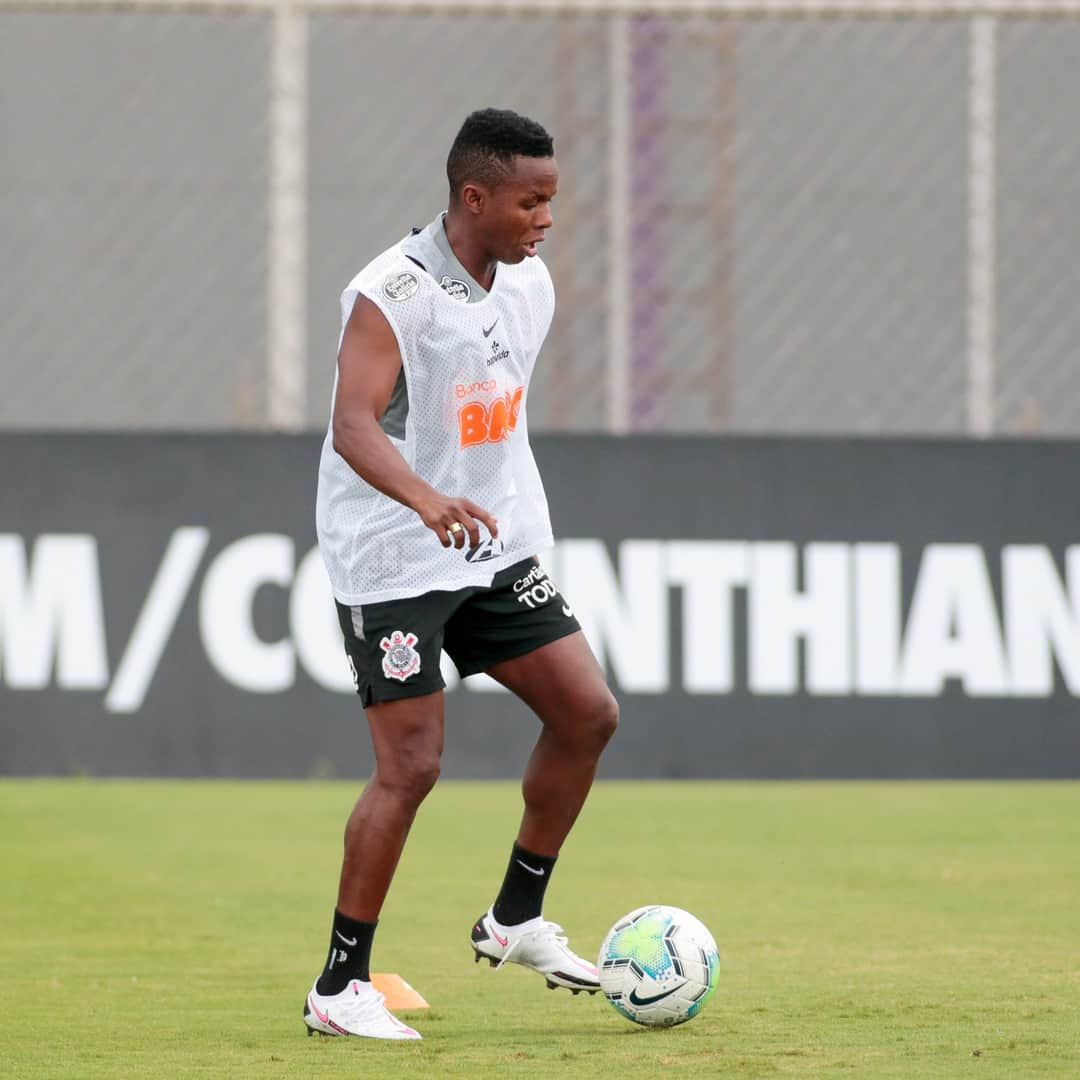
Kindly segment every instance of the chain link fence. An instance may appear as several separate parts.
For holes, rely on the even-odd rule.
[[[767,14],[570,11],[531,14],[492,5],[451,11],[215,3],[57,5],[45,0],[0,0],[0,290],[0,426],[11,428],[323,428],[328,414],[342,286],[367,260],[445,207],[444,155],[464,115],[487,104],[516,108],[553,131],[563,178],[545,254],[559,292],[556,320],[529,396],[534,430],[960,435],[971,433],[1080,435],[1080,280],[1075,239],[1080,233],[1080,155],[1070,103],[1080,99],[1080,17],[933,13]],[[281,11],[288,11],[298,66],[291,124],[281,125]],[[271,316],[289,288],[290,350],[274,350],[284,332]],[[292,159],[287,182],[274,172]],[[976,17],[993,33],[973,34]]]

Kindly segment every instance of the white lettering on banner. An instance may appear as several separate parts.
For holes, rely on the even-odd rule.
[[[668,582],[683,589],[683,684],[689,693],[729,693],[734,687],[734,637],[733,588],[747,585],[749,544],[741,542],[675,541],[667,545]]]
[[[454,691],[462,681],[453,662],[450,658],[447,653],[443,652],[440,657],[440,670],[448,691]]]
[[[139,615],[105,700],[106,709],[118,713],[136,713],[141,706],[183,605],[210,537],[209,529],[199,527],[181,527],[174,531]]]
[[[0,677],[10,688],[23,690],[44,689],[50,682],[55,668],[57,685],[66,690],[104,689],[109,679],[96,538],[85,534],[45,535],[36,540],[29,568],[22,536],[3,533],[0,537]]]
[[[770,542],[752,545],[748,638],[749,644],[749,685],[752,692],[764,694],[794,694],[798,689],[798,641],[805,641],[806,687],[811,693],[838,695],[850,693],[850,644],[849,552],[847,544],[807,544],[805,552],[805,589],[796,589],[796,561],[799,553],[795,544]]]
[[[1070,546],[1066,552],[1067,595],[1051,554],[1045,547],[1032,545],[1015,545],[1003,551],[1003,604],[1010,669],[1012,695],[1020,697],[1047,697],[1053,692],[1053,657],[1057,658],[1064,682],[1072,696],[1080,696],[1080,546]]]
[[[212,562],[204,578],[199,605],[200,632],[207,657],[220,675],[239,688],[256,693],[277,693],[290,688],[295,682],[295,654],[292,641],[285,639],[272,643],[263,642],[254,632],[252,607],[256,591],[264,584],[287,588],[292,584],[294,565],[293,541],[290,537],[274,534],[255,534],[230,544]]]
[[[292,589],[289,612],[290,630],[297,654],[308,675],[323,688],[340,693],[355,693],[352,673],[344,647],[331,588],[319,548],[314,547],[301,560]]]
[[[562,589],[601,664],[607,659],[620,687],[629,692],[658,693],[669,689],[668,592],[664,562],[665,544],[659,541],[627,540],[619,545],[619,576],[615,573],[602,542],[595,540],[566,540],[561,545],[561,567]]]
[[[1055,668],[1066,691],[1080,698],[1080,544],[1066,549],[1059,563],[1045,545],[1009,545],[1001,550],[1000,614],[985,550],[977,544],[928,544],[921,553],[906,613],[899,544],[714,540],[626,540],[613,556],[599,539],[572,539],[559,544],[544,562],[551,565],[617,692],[656,694],[680,687],[690,694],[729,694],[742,685],[753,694],[933,697],[953,679],[969,697],[1047,697],[1055,692]],[[176,529],[170,538],[110,684],[97,541],[87,534],[45,534],[31,542],[15,534],[0,534],[0,683],[16,690],[44,690],[54,678],[60,690],[107,690],[104,707],[115,713],[140,711],[211,542],[208,528],[189,526]],[[209,663],[227,682],[249,693],[281,693],[295,686],[298,663],[320,687],[344,694],[354,691],[326,574],[315,546],[296,564],[294,540],[283,534],[258,533],[236,539],[207,566],[198,590],[198,632]],[[274,641],[261,640],[254,630],[252,604],[264,584],[288,591],[288,631]],[[504,691],[484,674],[461,680],[445,655],[441,662],[448,690]],[[681,627],[671,627],[671,589],[681,591]],[[673,631],[681,641],[682,669],[672,684]],[[538,573],[516,592],[526,598],[545,579]]]
[[[485,673],[481,672],[468,676],[460,681],[465,687],[474,692],[489,693],[509,692],[504,686]]]
[[[1007,690],[1006,668],[1002,638],[995,609],[993,592],[982,549],[976,545],[940,544],[926,547],[918,574],[900,662],[900,693],[909,696],[935,696],[941,693],[946,678],[960,678],[966,692],[973,697],[1004,696]]]
[[[900,605],[900,549],[898,545],[886,543],[854,544],[852,568],[854,592],[853,614],[854,622],[853,642],[856,692],[863,695],[892,695],[896,693],[898,678],[897,668],[901,624]]]

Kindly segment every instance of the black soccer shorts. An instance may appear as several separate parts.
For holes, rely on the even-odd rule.
[[[521,655],[581,629],[575,615],[534,556],[496,573],[490,587],[468,587],[453,591],[433,591],[416,597],[349,607],[334,601],[358,692],[363,706],[431,693],[446,687],[440,671],[440,652],[447,651],[462,677],[484,671],[494,665]]]

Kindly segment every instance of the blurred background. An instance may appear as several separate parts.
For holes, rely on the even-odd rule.
[[[486,106],[513,107],[553,132],[562,177],[545,256],[558,288],[556,319],[529,392],[529,425],[559,541],[544,563],[566,593],[622,704],[623,730],[604,760],[607,777],[1080,776],[1080,509],[1072,493],[1080,463],[1080,141],[1080,1],[498,0],[0,0],[0,461],[0,774],[365,776],[371,759],[313,531],[315,474],[335,368],[342,288],[373,257],[446,207],[445,154],[467,113]],[[461,681],[447,658],[448,776],[516,776],[533,735],[528,723],[503,726],[510,703],[484,675]],[[345,752],[330,758],[297,718],[313,716]]]
[[[1074,254],[1080,223],[1074,101],[1080,100],[1080,6],[1075,4],[733,3],[548,4],[235,0],[0,0],[0,291],[0,426],[7,428],[316,430],[326,426],[343,284],[372,257],[446,206],[445,152],[466,113],[493,104],[534,116],[553,132],[563,176],[547,256],[560,304],[530,404],[530,427],[542,431],[793,433],[892,435],[1074,435],[1080,432],[1080,271]]]

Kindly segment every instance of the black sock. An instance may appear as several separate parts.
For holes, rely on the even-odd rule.
[[[344,990],[351,980],[370,981],[369,965],[373,936],[378,922],[366,922],[350,918],[335,909],[331,941],[324,970],[317,983],[316,990],[320,995],[334,995]]]
[[[557,857],[543,856],[532,853],[515,844],[513,848],[505,878],[493,908],[493,916],[501,925],[515,925],[541,915],[545,891]]]

